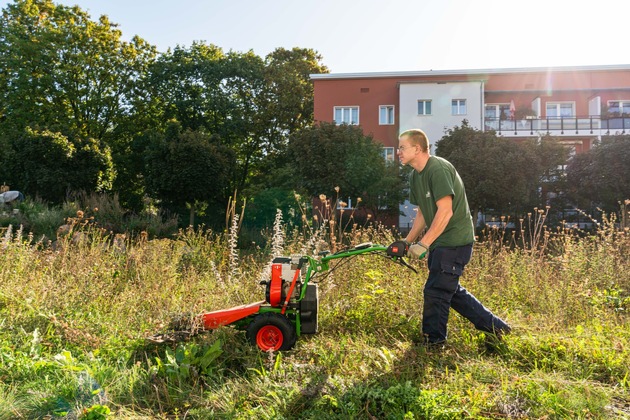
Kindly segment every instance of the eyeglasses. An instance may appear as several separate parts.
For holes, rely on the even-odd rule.
[[[412,148],[417,147],[417,145],[415,146],[402,146],[397,148],[397,149],[399,152],[403,152],[408,149]]]

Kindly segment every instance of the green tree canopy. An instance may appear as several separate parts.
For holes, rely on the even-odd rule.
[[[602,138],[601,142],[595,143],[589,151],[574,155],[567,166],[567,182],[569,194],[579,208],[589,208],[597,206],[608,212],[614,212],[619,210],[619,203],[630,197],[630,138],[627,134],[620,136],[610,136]]]
[[[236,154],[238,169],[232,182],[232,188],[243,191],[254,178],[270,181],[265,177],[285,150],[289,133],[312,123],[313,107],[313,93],[308,74],[328,71],[317,62],[320,58],[314,50],[296,48],[292,50],[277,49],[263,60],[251,51],[245,53],[225,52],[217,46],[196,42],[189,48],[179,46],[163,54],[151,67],[148,79],[153,98],[163,112],[162,121],[173,119],[179,121],[184,129],[198,130],[202,128],[218,137],[222,144],[229,146]]]
[[[190,48],[178,47],[163,54],[150,69],[149,86],[156,100],[161,103],[160,107],[163,111],[162,121],[174,119],[181,123],[183,129],[196,131],[202,129],[214,135],[223,144],[229,147],[235,152],[239,168],[235,178],[230,181],[234,189],[240,189],[247,181],[252,164],[261,159],[266,148],[261,142],[263,138],[259,135],[261,122],[259,115],[261,111],[255,99],[264,94],[264,61],[252,52],[244,53],[230,52],[226,54],[218,47],[201,43],[194,43]]]
[[[265,57],[265,93],[256,98],[260,112],[258,116],[260,121],[258,137],[260,142],[264,147],[263,157],[251,172],[250,177],[254,191],[265,190],[270,184],[278,185],[276,175],[285,164],[287,146],[290,134],[313,124],[314,100],[313,84],[310,79],[310,74],[328,73],[329,71],[321,62],[322,57],[313,49],[294,48],[290,50],[278,48]]]
[[[492,208],[498,211],[521,211],[541,204],[539,188],[546,182],[557,181],[558,174],[554,169],[566,162],[564,148],[551,138],[547,138],[541,142],[529,141],[516,142],[510,139],[500,138],[492,131],[483,131],[471,128],[465,120],[462,125],[448,130],[443,138],[437,142],[436,154],[445,158],[455,165],[464,182],[471,209],[481,209]]]
[[[310,79],[310,74],[328,73],[329,69],[320,63],[322,58],[317,52],[311,49],[295,48],[289,50],[282,48],[278,48],[265,57],[265,69],[266,95],[261,100],[260,108],[265,114],[264,119],[269,122],[268,133],[270,148],[269,153],[277,149],[284,150],[289,134],[313,124],[314,100],[313,84]]]
[[[20,189],[24,193],[44,199],[54,203],[61,203],[66,199],[69,192],[76,191],[102,191],[110,188],[113,175],[113,166],[109,150],[94,139],[69,138],[61,134],[48,131],[39,132],[26,127],[24,135],[12,139],[6,154],[5,167],[8,184]]]
[[[190,131],[202,136],[212,133],[212,144],[233,150],[233,160],[225,170],[231,176],[222,183],[228,191],[237,190],[250,197],[275,182],[274,178],[285,161],[289,134],[313,123],[313,87],[308,75],[328,71],[315,50],[298,48],[275,50],[263,59],[252,52],[225,52],[217,46],[196,42],[189,47],[177,47],[159,55],[154,47],[137,37],[123,43],[121,30],[104,15],[93,21],[89,14],[77,7],[57,5],[50,0],[16,0],[4,8],[0,17],[0,175],[8,182],[8,152],[22,140],[26,128],[55,137],[64,138],[76,146],[77,139],[90,139],[98,149],[110,152],[116,169],[103,176],[107,181],[91,183],[99,188],[108,185],[118,193],[124,205],[140,209],[146,185],[152,188],[151,195],[156,195],[156,186],[147,177],[155,178],[155,174],[147,174],[143,155],[148,137],[144,133],[166,133],[171,120],[179,121],[183,133]],[[160,191],[165,203],[172,202]]]
[[[402,184],[397,164],[386,164],[383,156],[382,145],[374,141],[371,136],[365,136],[360,128],[356,126],[322,123],[315,126],[304,129],[292,135],[288,147],[287,164],[292,174],[291,180],[295,189],[311,196],[322,194],[329,196],[336,196],[335,187],[339,187],[341,197],[361,197],[365,206],[375,211],[385,207],[397,212],[399,204],[402,200]]]
[[[156,53],[154,48],[138,37],[129,42],[122,42],[120,30],[104,15],[97,22],[79,8],[56,5],[51,0],[18,0],[4,9],[0,21],[0,130],[5,133],[12,129],[19,134],[27,126],[100,140],[113,141],[114,131],[123,118],[130,118],[131,99],[136,93],[137,81],[145,72],[148,64]]]
[[[54,201],[59,200],[58,185],[68,188],[79,186],[97,188],[112,187],[111,174],[118,174],[117,191],[129,190],[137,174],[129,172],[124,159],[128,154],[130,140],[133,134],[147,129],[139,124],[146,119],[146,108],[136,108],[146,96],[142,91],[141,81],[149,64],[156,54],[155,48],[136,36],[128,43],[121,40],[121,31],[103,15],[96,21],[79,8],[57,5],[49,0],[17,0],[3,9],[0,19],[0,148],[4,153],[0,154],[0,171],[4,179],[13,178],[14,185],[29,194],[51,195]],[[62,179],[42,178],[41,169],[56,162],[43,162],[40,156],[31,167],[22,161],[22,170],[37,172],[16,174],[6,172],[18,163],[7,161],[9,155],[8,148],[19,147],[14,156],[23,157],[29,147],[24,144],[24,131],[28,127],[39,133],[61,139],[67,137],[72,144],[83,138],[84,145],[77,147],[72,159],[79,180]],[[115,161],[116,171],[104,170],[101,181],[85,177],[94,157],[106,153],[106,166]],[[85,147],[92,148],[84,163],[80,158]],[[95,167],[97,171],[103,170],[100,165]]]
[[[216,142],[211,136],[200,131],[183,130],[178,123],[172,122],[165,135],[154,133],[146,137],[147,146],[144,152],[146,168],[145,172],[146,190],[151,197],[159,200],[166,207],[180,212],[186,205],[190,210],[192,224],[195,212],[208,206],[212,212],[224,212],[224,206],[231,191],[229,182],[235,166],[234,154],[230,149]]]

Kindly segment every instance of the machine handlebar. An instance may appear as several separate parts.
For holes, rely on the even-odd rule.
[[[350,257],[363,254],[374,253],[391,258],[392,260],[417,273],[417,270],[412,267],[404,258],[400,253],[392,252],[391,247],[387,247],[369,242],[365,242],[350,248],[344,249],[332,254],[328,251],[320,252],[321,258],[321,263],[327,264],[328,261],[335,259]]]

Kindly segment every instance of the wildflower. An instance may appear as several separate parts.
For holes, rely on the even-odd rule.
[[[283,226],[283,221],[282,212],[279,208],[277,211],[276,216],[273,227],[274,233],[272,240],[272,253],[273,257],[282,255],[284,247],[285,239],[284,231]]]
[[[79,219],[83,218],[84,214],[84,212],[80,210],[78,210],[76,214],[77,214],[77,216]]]
[[[319,197],[320,201],[324,202],[325,200],[326,202],[326,195],[324,194],[320,194]]]
[[[346,203],[342,201],[339,202],[340,207],[344,208],[347,207],[347,203]]]
[[[239,262],[239,257],[237,249],[238,237],[238,225],[239,215],[235,214],[232,218],[232,222],[229,231],[228,235],[229,259],[229,265],[230,271],[228,275],[228,281],[230,281],[234,278],[236,278],[240,275]]]
[[[337,186],[334,188],[337,193],[340,191],[340,187],[338,186]]]
[[[358,197],[357,200],[357,204],[361,202],[362,202],[362,198],[360,197]]]
[[[314,215],[313,218],[317,223],[318,220],[318,216],[316,215]]]

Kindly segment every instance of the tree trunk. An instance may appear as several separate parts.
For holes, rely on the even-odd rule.
[[[189,226],[194,227],[195,208],[195,206],[193,203],[190,207],[189,222]]]

